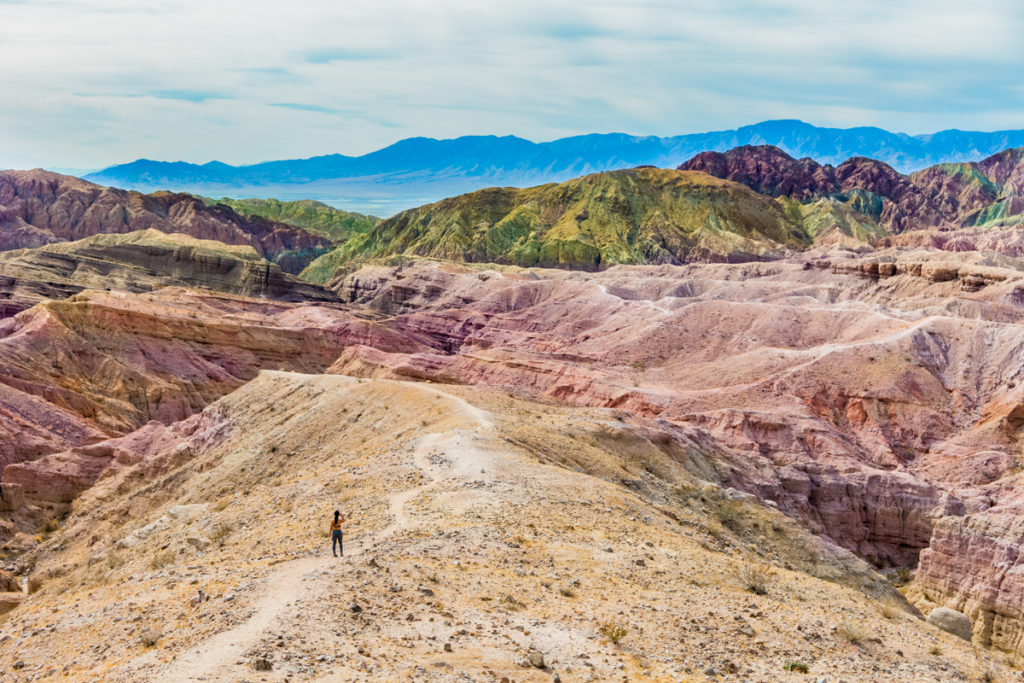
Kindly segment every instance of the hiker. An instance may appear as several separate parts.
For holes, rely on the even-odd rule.
[[[332,551],[335,557],[339,557],[339,552],[343,558],[343,537],[341,525],[345,520],[339,510],[334,510],[334,519],[331,525]]]

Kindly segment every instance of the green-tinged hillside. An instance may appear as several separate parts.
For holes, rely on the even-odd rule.
[[[885,230],[869,217],[857,211],[847,204],[831,199],[822,199],[806,204],[783,196],[777,200],[791,220],[800,225],[813,240],[815,246],[852,246],[869,243],[888,234]]]
[[[315,200],[283,201],[275,199],[237,199],[223,198],[215,200],[204,198],[207,204],[225,204],[237,213],[246,216],[257,216],[303,229],[328,238],[336,242],[342,241],[354,234],[361,234],[370,230],[381,221],[378,217],[340,210]]]
[[[374,230],[354,236],[334,250],[313,262],[301,275],[310,281],[325,282],[345,263],[404,254],[462,261],[593,270],[617,264],[676,263],[691,261],[745,261],[779,257],[787,251],[810,245],[812,236],[774,201],[744,186],[700,173],[651,168],[641,168],[589,175],[563,183],[527,188],[494,188],[458,196],[401,213],[380,223]]]

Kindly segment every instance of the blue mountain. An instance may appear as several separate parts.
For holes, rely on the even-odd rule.
[[[327,155],[304,159],[273,161],[237,167],[214,161],[203,165],[142,159],[88,175],[85,179],[102,184],[148,191],[164,189],[219,196],[244,197],[311,198],[348,209],[384,215],[449,196],[488,186],[522,186],[561,181],[587,173],[646,165],[674,167],[702,151],[724,151],[742,145],[773,144],[795,157],[810,157],[821,163],[837,164],[853,156],[866,156],[883,161],[905,173],[937,163],[978,160],[1009,147],[1024,146],[1024,130],[981,132],[951,130],[925,135],[910,135],[869,127],[843,129],[818,127],[798,120],[775,120],[731,130],[668,137],[634,136],[618,133],[581,135],[538,144],[515,136],[466,136],[453,139],[409,138],[363,156]]]

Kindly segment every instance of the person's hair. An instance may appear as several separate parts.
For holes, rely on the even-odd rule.
[[[334,516],[335,521],[337,521],[340,516],[340,511],[335,509]]]

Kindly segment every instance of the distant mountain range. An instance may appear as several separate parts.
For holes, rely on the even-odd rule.
[[[797,120],[777,120],[731,130],[668,137],[592,134],[539,143],[512,136],[468,136],[451,139],[411,138],[362,156],[327,155],[307,159],[275,161],[237,167],[215,161],[203,165],[142,159],[85,176],[92,182],[143,191],[172,190],[217,196],[313,199],[346,209],[382,215],[489,186],[524,186],[563,181],[589,173],[648,165],[672,168],[702,151],[725,151],[742,145],[773,145],[796,157],[810,157],[823,164],[838,164],[851,157],[864,156],[883,161],[904,173],[938,163],[979,160],[1009,147],[1024,146],[1024,130],[989,132],[946,131],[927,135],[908,135],[871,127],[843,129],[817,127]]]

